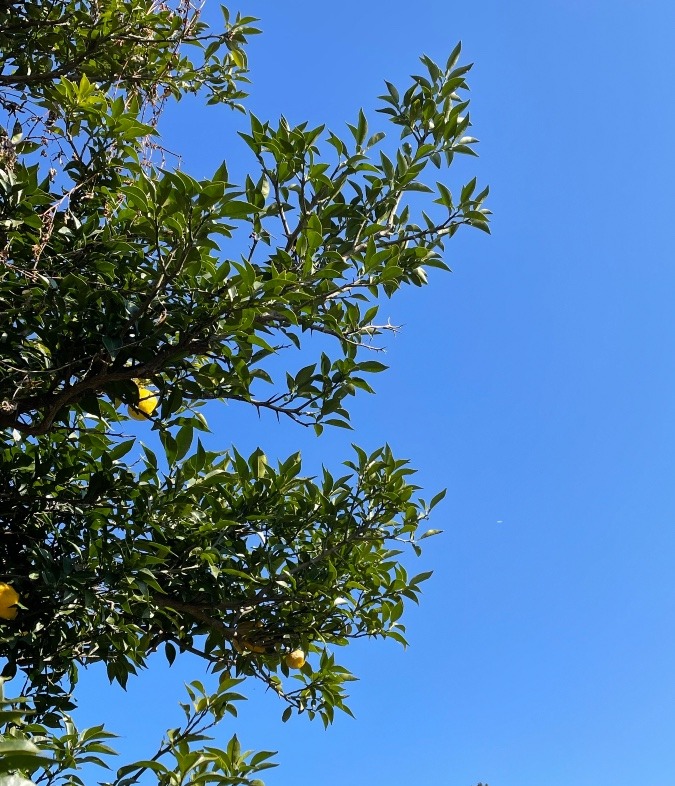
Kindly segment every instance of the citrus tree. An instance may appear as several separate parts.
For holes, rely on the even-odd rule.
[[[223,9],[222,27],[213,30],[190,0],[11,0],[0,7],[0,649],[3,682],[12,681],[14,699],[0,695],[0,784],[79,782],[77,766],[102,764],[111,753],[103,725],[79,732],[70,719],[79,669],[102,662],[110,679],[124,686],[158,649],[171,663],[185,653],[196,655],[219,679],[190,685],[183,727],[172,729],[144,761],[123,764],[107,782],[124,786],[152,776],[160,783],[252,783],[271,755],[241,751],[236,736],[224,747],[204,746],[205,731],[235,709],[247,680],[261,680],[282,698],[284,721],[297,712],[331,723],[335,710],[347,711],[345,685],[352,677],[335,659],[337,648],[360,636],[404,640],[400,619],[406,600],[416,601],[425,573],[410,577],[400,561],[402,548],[419,553],[420,527],[442,494],[425,503],[410,479],[412,470],[386,446],[370,454],[355,446],[353,455],[312,478],[303,472],[299,451],[272,462],[261,449],[246,457],[233,448],[208,450],[199,436],[209,429],[203,410],[206,403],[236,401],[271,420],[286,418],[319,434],[327,427],[349,427],[348,401],[384,368],[370,349],[392,325],[377,322],[378,303],[406,284],[424,285],[427,267],[444,268],[443,245],[463,224],[487,231],[486,193],[472,179],[455,193],[428,173],[448,168],[457,154],[474,154],[459,46],[442,66],[422,57],[422,73],[401,90],[387,82],[379,111],[392,139],[359,112],[343,137],[325,128],[248,118],[237,155],[250,155],[250,175],[232,183],[225,161],[204,181],[168,164],[159,130],[163,107],[190,92],[244,113],[248,38],[258,33],[254,19]]]

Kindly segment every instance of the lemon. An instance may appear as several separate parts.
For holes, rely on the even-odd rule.
[[[148,388],[138,385],[138,393],[139,401],[137,406],[129,406],[127,410],[129,417],[135,420],[143,421],[154,412],[158,405],[159,401],[158,397]]]
[[[11,620],[16,618],[18,610],[15,604],[19,603],[20,596],[10,584],[0,582],[0,619]]]
[[[286,665],[290,668],[301,669],[305,662],[305,655],[304,651],[300,649],[296,649],[285,656]]]

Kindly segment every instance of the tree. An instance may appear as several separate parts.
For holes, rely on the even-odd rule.
[[[241,185],[230,182],[225,161],[204,181],[167,165],[158,128],[164,104],[192,92],[244,112],[247,40],[258,32],[254,19],[223,11],[223,29],[212,31],[189,0],[29,0],[5,3],[0,11],[0,139],[0,590],[2,681],[22,675],[21,697],[3,700],[0,784],[79,782],[72,768],[110,754],[104,726],[77,732],[70,718],[79,668],[102,661],[111,680],[123,685],[160,648],[170,663],[185,652],[196,654],[221,679],[214,690],[192,682],[184,727],[172,730],[147,760],[122,766],[110,783],[126,786],[152,770],[160,783],[246,783],[269,764],[270,753],[242,754],[235,736],[224,749],[199,746],[205,730],[236,709],[241,683],[253,677],[269,685],[285,701],[284,720],[299,711],[330,724],[336,709],[347,711],[345,685],[352,677],[335,659],[334,649],[365,635],[405,641],[400,620],[405,600],[416,601],[426,573],[409,577],[398,556],[405,546],[419,554],[420,527],[443,493],[426,503],[410,480],[411,469],[386,446],[369,455],[357,446],[344,471],[324,468],[320,478],[303,475],[299,452],[272,464],[260,449],[245,458],[234,449],[207,451],[198,436],[209,429],[202,409],[207,402],[233,400],[321,432],[326,426],[349,427],[348,400],[385,367],[372,356],[373,341],[393,326],[377,322],[378,302],[406,284],[424,285],[427,267],[444,268],[443,244],[464,224],[488,231],[487,193],[470,180],[455,198],[443,183],[427,184],[428,169],[448,167],[456,154],[474,154],[459,45],[442,67],[422,56],[423,71],[401,92],[388,82],[380,110],[399,135],[393,145],[359,113],[346,141],[324,127],[265,122],[251,115],[240,148],[250,150],[252,172]],[[154,450],[137,440],[139,430],[157,443]],[[293,368],[296,349],[304,366]],[[130,431],[130,418],[144,423]]]

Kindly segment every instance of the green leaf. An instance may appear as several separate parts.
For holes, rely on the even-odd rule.
[[[18,773],[0,774],[0,786],[35,786],[35,782]]]
[[[191,446],[193,440],[194,428],[192,423],[187,423],[180,428],[176,435],[175,441],[176,443],[176,460],[179,461],[184,458]]]
[[[176,656],[177,652],[175,646],[170,642],[165,642],[165,655],[168,663],[171,665],[174,663]]]
[[[116,461],[122,458],[130,452],[136,442],[135,438],[124,441],[115,446],[109,453],[110,460]]]
[[[377,361],[363,361],[358,364],[358,368],[362,371],[373,373],[378,373],[387,370],[388,366],[384,364]]]
[[[51,764],[53,760],[50,756],[42,752],[38,747],[28,740],[23,738],[5,736],[0,741],[0,773],[7,773],[16,770],[28,769],[30,772],[38,767]]]
[[[258,211],[257,207],[249,202],[230,200],[225,203],[220,209],[220,212],[223,217],[238,218],[246,218],[252,215]]]
[[[432,499],[429,505],[430,510],[434,508],[437,504],[445,498],[448,489],[444,489],[437,493]]]

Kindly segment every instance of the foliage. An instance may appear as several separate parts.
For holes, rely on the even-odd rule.
[[[426,573],[409,577],[398,556],[404,544],[419,553],[418,528],[443,494],[426,503],[410,480],[411,469],[386,446],[369,454],[356,447],[343,475],[325,468],[319,478],[304,475],[299,452],[272,464],[260,449],[247,458],[233,449],[208,451],[198,436],[209,429],[201,408],[209,401],[236,401],[313,428],[349,427],[348,399],[359,390],[372,391],[368,378],[386,367],[372,358],[373,340],[393,327],[377,323],[378,302],[406,284],[425,285],[427,267],[444,268],[443,244],[464,224],[487,231],[486,193],[471,179],[455,197],[443,183],[429,184],[428,169],[448,167],[456,154],[474,154],[459,45],[442,68],[423,56],[423,70],[402,93],[388,82],[380,110],[400,134],[393,148],[360,111],[346,141],[327,128],[266,122],[251,115],[240,145],[251,152],[251,173],[241,184],[231,183],[225,161],[204,181],[168,164],[157,128],[166,100],[199,91],[207,102],[243,111],[247,39],[258,32],[252,19],[223,10],[224,30],[213,33],[191,3],[144,0],[27,0],[0,8],[0,108],[0,559],[0,579],[20,593],[17,619],[0,620],[4,680],[22,672],[26,688],[3,712],[5,762],[4,786],[23,783],[37,771],[39,783],[80,782],[71,770],[83,763],[104,764],[109,734],[101,726],[78,733],[69,717],[79,668],[102,661],[110,678],[123,686],[159,648],[171,664],[181,653],[196,653],[221,679],[215,691],[192,682],[184,727],[170,731],[152,759],[121,767],[111,784],[124,786],[152,770],[159,783],[244,783],[269,764],[269,753],[242,753],[235,736],[224,750],[204,745],[205,732],[244,698],[232,689],[248,677],[261,679],[284,700],[284,721],[298,711],[331,723],[335,709],[344,710],[349,672],[337,663],[332,649],[364,635],[406,641],[400,620],[405,600],[416,601]],[[160,451],[138,443],[137,431],[155,433]],[[296,649],[309,656],[300,669],[288,674]],[[146,421],[129,433],[129,418]]]

